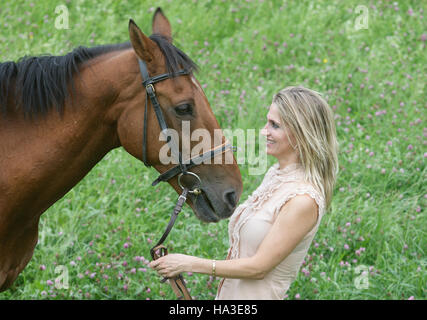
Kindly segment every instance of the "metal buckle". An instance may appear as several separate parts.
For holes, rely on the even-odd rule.
[[[155,89],[153,85],[153,83],[152,85],[151,83],[147,85],[146,88],[147,90],[149,86],[150,87],[151,87],[153,93],[155,93]]]

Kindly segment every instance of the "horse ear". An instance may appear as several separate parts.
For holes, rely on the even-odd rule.
[[[160,7],[158,7],[155,12],[153,17],[152,26],[153,34],[159,34],[166,38],[171,44],[172,42],[172,35],[171,26],[169,21],[164,14]]]
[[[146,36],[139,28],[131,18],[129,21],[129,29],[130,41],[135,51],[139,58],[148,63],[152,61],[154,56],[155,45],[153,41]]]

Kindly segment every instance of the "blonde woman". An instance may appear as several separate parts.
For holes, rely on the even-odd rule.
[[[284,299],[286,292],[295,278],[319,226],[322,217],[331,201],[334,185],[338,171],[337,144],[333,113],[325,100],[315,91],[301,87],[288,87],[277,93],[274,97],[267,116],[267,122],[261,133],[267,137],[267,153],[277,159],[277,163],[270,167],[261,184],[244,203],[237,208],[230,219],[229,226],[230,247],[226,260],[214,260],[179,254],[170,254],[150,263],[151,267],[164,277],[172,277],[183,272],[192,272],[208,274],[224,278],[218,288],[217,299]]]

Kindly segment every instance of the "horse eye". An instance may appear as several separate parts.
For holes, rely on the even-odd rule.
[[[181,116],[190,115],[192,115],[193,109],[191,105],[189,104],[184,104],[176,107],[175,108],[176,113]]]

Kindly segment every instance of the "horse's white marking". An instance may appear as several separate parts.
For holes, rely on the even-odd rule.
[[[195,80],[194,76],[191,76],[191,80],[196,87],[197,89],[203,93],[203,91],[196,79]]]

